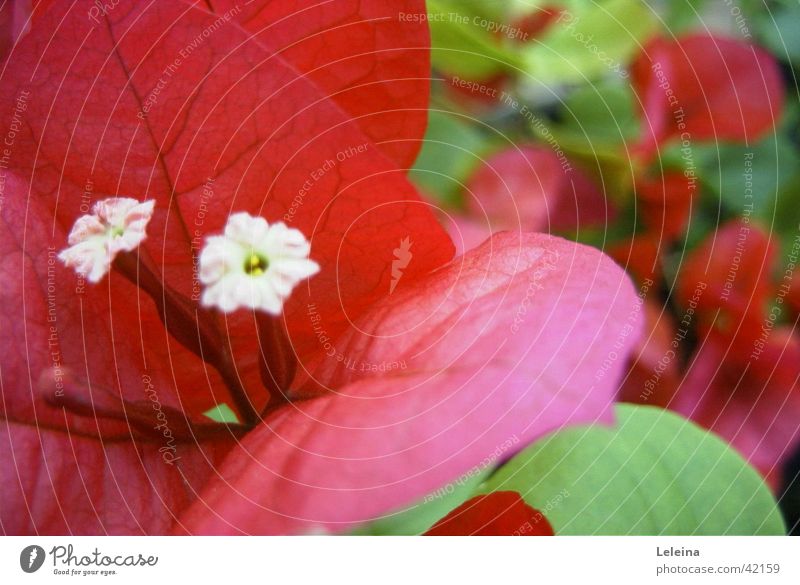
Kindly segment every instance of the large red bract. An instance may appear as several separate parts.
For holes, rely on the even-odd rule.
[[[31,31],[14,47],[2,70],[0,108],[4,120],[19,119],[5,180],[0,239],[6,283],[2,290],[3,403],[2,527],[8,533],[163,533],[167,531],[277,533],[324,529],[338,532],[411,503],[477,465],[512,436],[523,444],[566,424],[606,420],[626,353],[638,336],[638,314],[631,285],[620,268],[597,251],[542,235],[500,235],[452,264],[453,244],[405,177],[424,130],[428,85],[428,36],[424,24],[398,23],[398,12],[423,12],[425,3],[336,0],[312,22],[301,17],[311,2],[253,2],[244,7],[224,2],[122,2],[95,15],[93,2],[39,4]],[[191,300],[196,293],[195,258],[206,235],[221,231],[230,212],[245,211],[303,230],[323,271],[295,291],[278,326],[286,329],[299,372],[291,388],[283,388],[294,401],[271,411],[258,425],[213,425],[200,414],[242,390],[260,411],[271,397],[264,384],[264,355],[276,347],[259,341],[260,321],[248,313],[212,316],[214,365],[198,348],[186,347],[186,311],[163,300],[114,271],[95,288],[80,282],[54,260],[73,222],[95,200],[117,195],[156,200],[156,211],[140,254],[159,269],[163,290]],[[393,285],[395,252],[402,241],[411,242],[412,258]],[[609,360],[608,341],[617,341],[617,359]]]
[[[716,35],[696,33],[681,36],[676,39],[657,38],[647,44],[632,66],[632,81],[641,107],[642,129],[637,148],[646,160],[657,154],[659,148],[672,138],[687,149],[699,141],[729,141],[753,143],[772,131],[783,110],[785,95],[780,69],[775,59],[763,49],[740,40]]]

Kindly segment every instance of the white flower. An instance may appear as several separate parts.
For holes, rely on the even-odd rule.
[[[130,198],[108,198],[95,203],[91,214],[82,216],[76,221],[68,237],[69,248],[62,251],[58,257],[66,266],[71,268],[91,282],[96,283],[109,271],[111,264],[118,253],[133,251],[146,237],[146,227],[152,216],[154,208],[154,200],[143,202]]]
[[[255,217],[243,212],[231,215],[225,227],[224,235],[209,237],[199,259],[199,279],[206,286],[201,301],[203,305],[216,307],[227,313],[243,308],[258,309],[276,316],[280,315],[284,304],[297,284],[320,271],[319,265],[308,258],[310,246],[303,233],[280,222],[270,225],[263,217]]]

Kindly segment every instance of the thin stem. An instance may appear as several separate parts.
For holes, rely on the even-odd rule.
[[[171,335],[201,359],[215,367],[227,385],[236,407],[245,423],[252,426],[260,419],[259,414],[240,381],[233,362],[229,353],[220,342],[222,337],[216,324],[214,315],[209,311],[201,308],[171,287],[163,280],[151,259],[140,249],[139,253],[120,253],[115,260],[114,265],[123,276],[150,296],[155,303],[161,320]]]
[[[288,403],[288,397],[286,391],[290,386],[295,376],[297,361],[282,322],[277,318],[259,312],[256,317],[261,355],[260,364],[261,378],[271,397],[266,407],[271,408],[278,404]]]

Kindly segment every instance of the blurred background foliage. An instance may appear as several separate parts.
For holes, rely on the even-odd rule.
[[[760,227],[778,247],[784,263],[775,263],[761,280],[781,277],[800,224],[800,100],[798,100],[798,67],[800,67],[800,3],[797,0],[428,0],[428,17],[432,34],[432,105],[424,147],[410,175],[424,193],[446,211],[446,224],[455,222],[457,232],[465,226],[461,221],[483,222],[486,217],[476,212],[475,200],[484,197],[485,179],[478,178],[485,164],[499,169],[530,161],[533,173],[544,192],[552,185],[534,154],[537,148],[562,157],[588,179],[603,197],[603,221],[580,221],[585,204],[575,192],[578,220],[573,223],[552,220],[553,200],[546,201],[550,215],[545,225],[527,223],[524,209],[516,220],[521,229],[548,231],[609,251],[628,250],[627,260],[612,253],[641,282],[640,266],[631,247],[642,236],[654,238],[658,246],[660,301],[679,321],[673,291],[680,280],[686,258],[706,240],[713,239],[717,228],[742,216]],[[768,132],[743,134],[739,140],[694,138],[688,146],[675,137],[659,140],[655,156],[642,156],[642,136],[648,97],[639,84],[638,92],[632,64],[648,51],[651,41],[660,37],[668,43],[696,32],[764,48],[777,64],[786,100]],[[776,490],[790,527],[800,519],[799,454],[782,458],[785,473]],[[661,232],[645,220],[651,203],[646,183],[655,179],[664,188]],[[666,185],[671,180],[696,179],[696,189],[692,197],[681,200]],[[781,311],[779,326],[795,328],[797,313]],[[757,69],[731,74],[760,82],[763,73]],[[696,348],[683,348],[681,370],[685,371]],[[515,163],[498,155],[532,149]],[[477,209],[491,217],[493,201],[478,201]],[[672,221],[672,212],[686,206],[685,217]],[[491,224],[492,229],[508,228],[502,221]],[[738,112],[717,112],[720,116],[739,116]],[[753,198],[742,198],[747,189]],[[748,89],[741,90],[746,102]]]

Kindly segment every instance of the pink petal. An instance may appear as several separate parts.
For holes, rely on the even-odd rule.
[[[609,420],[609,411],[628,353],[639,337],[639,308],[631,283],[620,268],[598,251],[545,235],[500,234],[459,260],[379,302],[343,337],[327,344],[332,355],[314,362],[300,391],[318,391],[325,386],[338,389],[315,399],[292,404],[274,413],[229,455],[219,474],[183,519],[187,531],[195,533],[293,533],[319,529],[342,531],[413,502],[464,474],[506,457],[533,440],[564,425]]]
[[[481,164],[468,183],[466,194],[469,211],[474,220],[485,223],[489,234],[501,230],[544,231],[571,231],[600,226],[614,217],[615,209],[592,180],[579,169],[547,147],[535,146],[515,146],[494,154]]]

